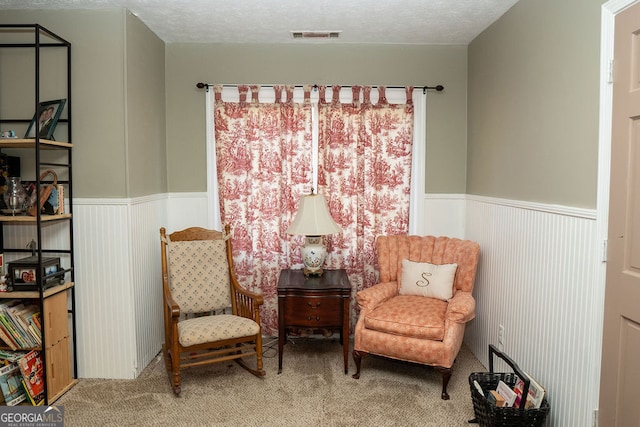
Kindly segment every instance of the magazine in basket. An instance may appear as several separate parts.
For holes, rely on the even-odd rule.
[[[525,403],[525,409],[536,408],[540,408],[545,395],[545,389],[533,378],[527,373],[525,373],[530,381],[527,399]],[[514,387],[514,391],[516,394],[516,398],[513,407],[519,407],[523,392],[524,384],[524,380],[519,377]]]

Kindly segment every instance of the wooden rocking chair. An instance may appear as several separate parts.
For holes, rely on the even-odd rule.
[[[160,228],[162,265],[165,340],[163,347],[166,366],[174,393],[179,396],[181,389],[180,370],[184,368],[233,360],[253,374],[260,377],[264,376],[262,356],[262,343],[259,308],[263,303],[263,297],[240,287],[234,272],[229,225],[224,232],[193,227],[167,235],[165,228]],[[255,369],[247,365],[242,358],[256,357]]]

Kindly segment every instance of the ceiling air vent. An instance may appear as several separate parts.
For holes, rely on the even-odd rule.
[[[291,31],[292,38],[297,39],[337,39],[340,35],[340,31]]]

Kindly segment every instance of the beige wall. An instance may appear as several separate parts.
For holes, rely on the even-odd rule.
[[[126,139],[127,185],[129,197],[163,193],[167,192],[166,167],[166,134],[164,73],[165,55],[165,47],[163,42],[136,17],[127,12],[126,27],[126,124],[127,134]]]
[[[74,197],[97,198],[119,198],[166,192],[165,169],[164,70],[164,44],[137,19],[121,9],[94,11],[76,10],[54,11],[49,10],[3,11],[0,15],[0,23],[31,24],[36,22],[69,41],[72,46],[72,96]],[[28,97],[33,98],[33,75],[25,71],[21,78],[14,75],[8,84],[0,79],[2,95],[0,114],[5,110],[5,100],[11,97],[11,103],[24,97],[14,89],[24,87]],[[25,106],[9,107],[11,115],[33,115],[32,100]],[[43,84],[40,97],[45,99],[65,97]],[[13,88],[10,97],[3,90],[7,87]]]
[[[427,193],[464,193],[466,178],[466,124],[467,46],[361,45],[308,44],[292,45],[246,45],[168,44],[166,50],[166,64],[168,179],[169,190],[173,192],[206,191],[205,126],[205,96],[203,91],[195,88],[197,82],[215,83],[300,84],[432,85],[441,84],[446,87],[442,93],[429,92],[427,104],[427,160],[426,183]]]
[[[213,83],[316,84],[427,85],[444,84],[445,92],[429,94],[427,109],[427,191],[435,193],[464,193],[466,184],[466,118],[467,46],[359,45],[225,45],[173,44],[166,46],[166,62],[162,42],[134,17],[122,9],[92,11],[3,11],[0,23],[39,23],[72,42],[74,174],[74,197],[132,197],[166,192],[205,191],[206,183],[204,96],[194,85],[199,81]],[[165,130],[161,125],[166,122],[166,150],[164,146]],[[166,114],[160,107],[166,98]]]
[[[74,166],[75,197],[126,197],[167,192],[202,191],[206,190],[204,94],[194,83],[291,83],[399,85],[443,84],[446,89],[441,93],[430,92],[427,109],[427,157],[426,188],[429,193],[462,193],[593,208],[596,200],[600,7],[604,0],[522,0],[468,46],[358,45],[308,44],[302,45],[258,45],[170,44],[165,47],[146,27],[123,10],[77,11],[2,11],[0,23],[40,23],[72,42]],[[24,84],[11,77],[13,87],[31,87],[26,73]],[[12,93],[11,105],[21,105],[21,97]],[[30,116],[32,107],[27,104],[18,114]],[[162,121],[166,121],[166,150],[163,145]],[[0,104],[0,115],[5,111],[6,94]],[[166,98],[166,119],[160,106]]]
[[[601,0],[521,0],[500,19],[469,44],[469,99],[467,193],[478,195],[589,208],[596,207],[598,135],[600,15]]]

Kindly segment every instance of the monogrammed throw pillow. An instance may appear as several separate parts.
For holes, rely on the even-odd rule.
[[[402,259],[402,277],[400,291],[400,295],[415,295],[435,298],[447,301],[453,296],[453,284],[457,267],[457,264],[445,264],[439,265],[423,262],[415,262],[407,259]]]

